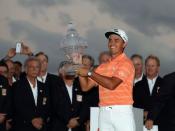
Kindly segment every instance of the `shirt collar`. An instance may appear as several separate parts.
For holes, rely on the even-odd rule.
[[[30,80],[27,79],[30,85],[30,87],[34,88],[36,89],[37,85],[37,78],[35,81],[35,87],[34,86],[30,81]]]
[[[112,59],[111,57],[110,61],[116,61],[117,59],[117,61],[121,59],[126,56],[125,53],[123,53],[118,56]]]
[[[135,78],[134,81],[134,83],[138,83],[137,82],[142,80],[143,76],[143,72],[142,74],[139,78]]]
[[[46,72],[47,73],[43,76],[38,76],[37,79],[41,82],[45,83],[46,79],[48,73]]]
[[[147,80],[153,83],[155,83],[156,79],[157,79],[158,75],[152,79],[149,79],[147,76]]]

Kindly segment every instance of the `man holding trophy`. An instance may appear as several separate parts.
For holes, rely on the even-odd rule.
[[[135,131],[135,124],[132,109],[133,100],[132,97],[132,91],[134,75],[135,74],[134,67],[132,63],[129,58],[125,55],[124,50],[128,42],[128,38],[126,33],[123,30],[119,29],[113,29],[105,33],[105,35],[108,40],[108,47],[112,57],[110,61],[104,64],[102,64],[94,71],[92,71],[84,67],[79,68],[77,72],[80,81],[81,87],[83,91],[87,91],[94,87],[99,86],[99,97],[100,101],[99,104],[100,108],[99,121],[99,130],[102,131]]]

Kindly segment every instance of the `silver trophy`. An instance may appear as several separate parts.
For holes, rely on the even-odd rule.
[[[86,41],[81,37],[79,35],[76,29],[75,30],[75,26],[71,21],[68,25],[67,33],[65,37],[64,37],[60,43],[60,48],[64,53],[68,61],[69,61],[73,64],[66,70],[66,74],[69,75],[74,76],[76,74],[76,70],[81,66],[82,62],[82,56],[84,53],[84,49],[88,46]]]

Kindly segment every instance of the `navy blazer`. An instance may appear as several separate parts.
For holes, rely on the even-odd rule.
[[[149,113],[152,108],[155,102],[158,98],[158,96],[160,93],[161,85],[163,80],[159,75],[156,80],[155,84],[152,91],[152,94],[150,94],[150,92],[147,78],[145,76],[142,80],[135,84],[135,86],[133,90],[133,96],[134,102],[133,106],[137,108],[141,108],[145,110],[143,111],[148,111]],[[154,124],[158,124],[159,125],[164,122],[164,121],[166,114],[166,108],[164,108],[161,112],[157,118],[154,122]]]
[[[148,115],[148,119],[155,120],[156,120],[160,113],[166,109],[166,114],[164,122],[164,126],[166,127],[166,131],[174,131],[175,129],[175,72],[172,73],[167,75],[163,78],[163,81],[160,90],[160,95],[159,93],[158,98],[154,104],[154,105],[149,114]]]
[[[159,75],[156,80],[155,84],[152,91],[152,95],[150,92],[147,78],[145,77],[143,77],[143,79],[141,81],[137,82],[133,88],[133,98],[134,102],[133,106],[135,107],[144,109],[145,111],[149,111],[151,106],[152,106],[152,103],[156,98],[160,90],[160,86],[162,79]]]
[[[8,117],[11,111],[10,112],[11,108],[11,92],[9,87],[8,80],[4,77],[0,75],[0,113],[6,114],[6,120],[7,118],[8,120],[7,116]],[[2,123],[0,123],[0,131],[5,131],[5,121]]]
[[[57,82],[57,86],[52,91],[52,99],[54,115],[53,122],[53,127],[52,131],[68,131],[67,125],[70,119],[76,117],[80,117],[79,122],[80,126],[79,126],[76,128],[72,129],[72,131],[83,131],[84,129],[84,123],[88,118],[88,108],[87,100],[85,97],[85,96],[81,90],[79,81],[77,80],[79,79],[74,80],[73,87],[73,93],[72,104],[69,95],[64,82],[62,79],[63,78],[59,78]]]
[[[46,88],[44,88],[44,84],[38,81],[37,80],[38,92],[37,105],[35,105],[35,103],[32,91],[29,83],[25,75],[24,77],[20,79],[20,80],[13,84],[12,89],[13,87],[13,95],[12,99],[13,109],[13,115],[14,131],[36,131],[38,130],[34,127],[33,126],[31,122],[33,118],[40,117],[44,120],[44,123],[46,123],[48,117],[49,109],[49,103],[48,96],[46,92]],[[44,126],[41,130],[45,131],[46,130],[45,125]]]

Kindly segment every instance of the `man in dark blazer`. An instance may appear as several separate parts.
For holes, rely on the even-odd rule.
[[[0,131],[5,131],[6,129],[6,128],[5,124],[7,119],[8,119],[8,115],[9,115],[11,106],[10,101],[11,103],[10,99],[11,101],[11,95],[9,86],[7,78],[3,77],[5,76],[0,75]]]
[[[43,52],[39,52],[34,56],[40,61],[41,65],[41,68],[39,74],[37,78],[38,80],[46,85],[46,89],[47,87],[49,91],[54,85],[55,87],[55,81],[56,81],[58,77],[57,76],[50,73],[48,73],[48,65],[49,59],[47,55]]]
[[[48,64],[49,60],[48,55],[43,52],[39,52],[34,56],[40,61],[41,65],[41,68],[38,76],[37,79],[38,80],[43,83],[44,83],[46,89],[46,93],[50,96],[48,97],[51,97],[51,90],[55,87],[57,83],[55,82],[58,80],[58,76],[54,75],[50,73],[48,73]],[[50,106],[49,112],[50,112],[49,116],[47,120],[47,124],[48,128],[51,128],[51,123],[53,115],[52,110],[52,103]]]
[[[63,63],[62,61],[59,67],[59,72],[60,76],[56,86],[53,91],[52,93],[53,99],[53,105],[54,115],[53,122],[52,131],[83,131],[85,130],[84,126],[85,128],[84,124],[88,117],[88,112],[87,114],[88,108],[88,104],[86,104],[86,99],[83,94],[80,87],[79,80],[73,76],[67,76],[65,72],[66,69],[70,66],[70,62],[64,61]]]
[[[167,109],[165,121],[164,125],[164,129],[161,131],[175,131],[175,72],[169,74],[165,76],[164,76],[162,84],[161,83],[160,93],[157,100],[155,102],[153,107],[148,114],[147,120],[145,124],[148,129],[151,129],[153,125],[154,122],[159,115],[161,111],[165,108]]]
[[[159,75],[160,62],[158,58],[158,57],[151,55],[147,57],[145,61],[145,65],[146,77],[143,77],[142,80],[136,83],[133,89],[133,95],[134,103],[133,105],[134,107],[144,109],[144,121],[147,117],[148,112],[151,110],[151,109],[153,105],[155,100],[156,100],[158,95],[160,92],[160,87],[162,80],[162,79]],[[159,128],[161,128],[160,126],[164,119],[165,111],[162,110],[162,112],[159,116],[155,121],[155,124],[159,126]]]
[[[133,91],[133,95],[134,103],[133,105],[134,107],[144,109],[145,115],[146,118],[146,115],[151,108],[153,104],[153,100],[154,102],[159,92],[160,84],[161,86],[162,79],[159,75],[156,79],[152,92],[153,93],[150,93],[147,77],[143,77],[143,79],[137,83],[136,84]]]
[[[48,109],[49,102],[49,98],[44,87],[44,84],[36,80],[40,69],[40,62],[35,57],[31,57],[26,60],[24,67],[25,65],[26,76],[25,76],[15,83],[14,83],[12,88],[13,90],[12,105],[13,103],[13,125],[14,131],[38,131],[38,130],[42,131],[46,131],[46,125],[45,125],[49,110]]]
[[[153,125],[154,122],[165,107],[167,109],[166,111],[166,115],[163,127],[164,128],[160,131],[175,131],[175,72],[172,73],[167,75],[163,78],[163,81],[161,85],[160,92],[160,93],[153,107],[148,114],[147,120],[145,124],[148,129],[151,129]]]

